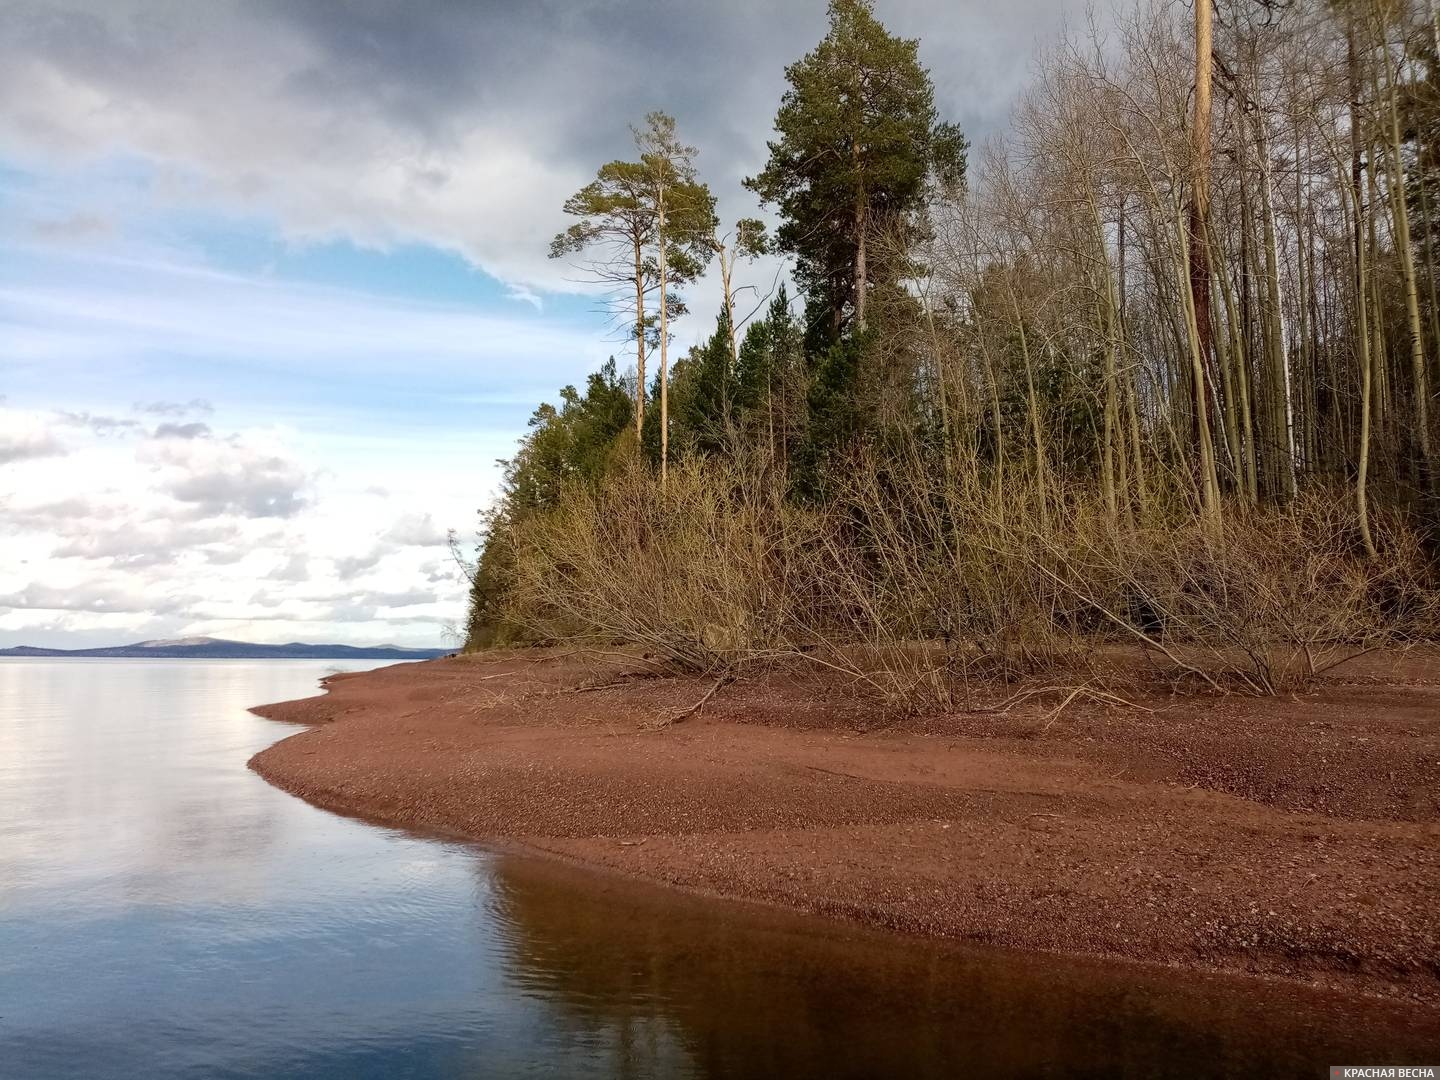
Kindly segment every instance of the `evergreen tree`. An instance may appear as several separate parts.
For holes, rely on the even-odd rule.
[[[600,167],[594,180],[565,201],[564,212],[579,219],[551,241],[550,257],[559,259],[589,253],[583,269],[591,278],[613,290],[613,300],[625,311],[636,350],[636,396],[633,413],[637,437],[645,414],[646,356],[659,342],[669,319],[686,313],[685,305],[673,289],[698,277],[711,255],[710,239],[714,231],[714,199],[706,186],[696,180],[692,149],[679,143],[672,119],[658,111],[647,116],[644,128],[632,129],[641,160],[634,162],[615,160]],[[646,312],[652,298],[659,310]]]
[[[653,218],[660,296],[658,339],[660,354],[659,389],[660,412],[659,424],[661,480],[663,485],[669,456],[668,370],[669,315],[680,313],[669,297],[670,282],[691,280],[699,274],[713,253],[712,240],[716,227],[715,200],[708,187],[697,179],[694,163],[695,149],[680,142],[673,117],[657,110],[647,115],[644,128],[632,128],[644,173],[644,205]]]
[[[561,390],[559,407],[545,402],[530,416],[529,429],[513,459],[501,462],[503,479],[501,496],[494,509],[482,515],[482,546],[471,588],[467,643],[469,647],[504,643],[514,638],[514,629],[503,624],[503,610],[513,566],[513,554],[508,539],[510,527],[527,515],[554,509],[572,482],[597,483],[610,467],[632,424],[633,403],[613,357],[588,377],[584,394],[568,385]]]
[[[675,443],[682,453],[694,453],[708,456],[726,453],[731,448],[735,383],[735,373],[731,355],[731,337],[728,313],[723,307],[717,318],[715,331],[709,339],[692,349],[690,353],[676,368],[676,391],[673,418]]]
[[[736,365],[733,404],[739,426],[752,445],[764,445],[772,462],[787,464],[805,419],[803,356],[803,334],[791,313],[788,293],[783,284],[770,304],[765,318],[750,325],[740,346]]]
[[[584,268],[593,279],[616,291],[617,302],[628,306],[632,319],[629,329],[635,340],[637,381],[633,413],[637,436],[643,416],[648,323],[646,312],[646,297],[658,287],[658,270],[648,253],[657,227],[646,200],[647,180],[644,164],[616,160],[601,166],[595,179],[565,201],[564,212],[580,219],[551,240],[550,258],[562,258],[590,251],[593,255]]]
[[[814,343],[820,347],[837,341],[846,327],[864,329],[867,294],[874,286],[896,283],[903,272],[897,267],[874,264],[866,241],[876,228],[902,229],[916,225],[932,184],[951,187],[963,181],[967,146],[957,127],[938,120],[931,77],[918,60],[918,41],[893,37],[874,16],[870,0],[830,0],[830,30],[815,50],[785,70],[789,85],[774,123],[778,138],[769,142],[770,158],[763,172],[745,182],[765,203],[776,205],[783,220],[777,235],[778,247],[796,257],[796,279],[808,299],[807,317],[822,337]]]
[[[504,500],[513,511],[521,512],[552,507],[567,483],[578,480],[593,482],[600,478],[609,464],[618,438],[630,420],[631,406],[626,386],[618,375],[613,357],[588,378],[584,395],[573,386],[565,386],[560,393],[561,405],[541,404],[529,421],[530,430],[515,457],[504,465]]]

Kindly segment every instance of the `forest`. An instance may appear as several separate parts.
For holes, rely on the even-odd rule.
[[[912,710],[956,707],[975,685],[1063,671],[1069,684],[1104,687],[1118,656],[1143,657],[1146,672],[1198,688],[1273,695],[1362,653],[1440,637],[1436,559],[1440,551],[1439,386],[1440,16],[1423,0],[1227,0],[1151,4],[1069,34],[1033,61],[1033,77],[1004,138],[977,149],[939,111],[921,43],[888,33],[869,0],[830,0],[828,33],[787,71],[763,170],[745,181],[760,217],[722,222],[680,120],[656,111],[636,125],[634,159],[608,162],[568,202],[551,253],[598,281],[628,344],[584,385],[537,409],[483,525],[471,596],[467,648],[536,641],[633,652],[660,666],[730,678],[747,665],[793,663],[838,674],[886,703]],[[716,312],[714,334],[683,355],[671,355],[671,321],[685,309]],[[755,256],[783,255],[793,289],[749,280]],[[719,296],[697,290],[709,266],[718,268]]]

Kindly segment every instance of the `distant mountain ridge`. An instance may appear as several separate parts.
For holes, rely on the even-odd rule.
[[[452,651],[447,649],[415,649],[389,645],[362,647],[333,644],[292,643],[276,645],[251,643],[206,637],[191,637],[175,639],[157,639],[119,646],[71,650],[22,646],[0,649],[0,656],[37,657],[195,659],[379,659],[420,660],[436,658]]]

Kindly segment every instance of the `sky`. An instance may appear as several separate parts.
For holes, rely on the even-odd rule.
[[[76,647],[198,635],[264,641],[449,646],[464,618],[465,581],[445,542],[452,529],[473,553],[476,525],[535,406],[625,348],[579,269],[547,258],[549,239],[568,224],[560,205],[605,161],[631,154],[629,126],[657,107],[674,114],[727,221],[760,211],[740,180],[761,168],[787,65],[816,44],[826,25],[821,0],[0,0],[0,644]],[[920,38],[942,110],[977,146],[1002,131],[1038,48],[1085,12],[1080,0],[876,0],[876,12],[893,32]],[[693,313],[674,327],[679,352],[713,327],[720,286],[707,276],[688,292]],[[785,266],[771,259],[742,271],[752,298],[766,295]]]

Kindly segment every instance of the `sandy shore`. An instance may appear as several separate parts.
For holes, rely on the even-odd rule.
[[[626,668],[561,654],[512,653],[441,660],[331,677],[324,696],[257,708],[262,716],[314,726],[256,755],[250,765],[273,783],[318,805],[382,822],[462,835],[714,895],[751,900],[888,929],[991,945],[1267,975],[1440,1006],[1440,663],[1433,654],[1370,662],[1303,696],[1273,700],[1213,696],[1136,698],[1144,710],[1076,701],[1056,715],[1056,696],[1039,695],[1002,712],[884,721],[835,680],[781,673],[727,684],[696,714],[673,726],[653,726],[698,700],[712,685],[702,680],[628,677]]]

